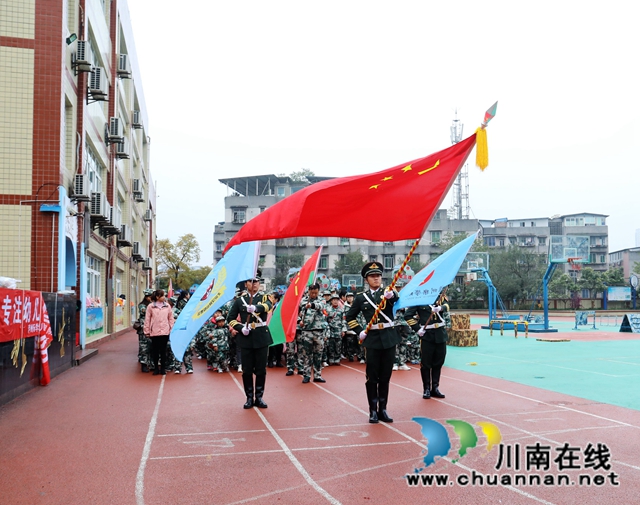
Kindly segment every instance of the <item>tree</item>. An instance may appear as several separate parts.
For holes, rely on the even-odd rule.
[[[615,268],[611,268],[604,272],[603,277],[604,283],[608,286],[624,286],[626,285],[624,277],[624,273],[622,268],[617,268],[613,267]]]
[[[338,260],[334,261],[334,265],[331,271],[331,277],[338,279],[342,284],[342,276],[345,274],[360,275],[365,261],[362,251],[358,250],[352,251],[340,256]]]
[[[578,286],[582,289],[590,290],[591,298],[595,298],[599,292],[603,292],[606,287],[603,274],[589,267],[582,268],[581,276],[578,282]]]
[[[292,172],[289,176],[292,182],[309,182],[308,177],[316,176],[312,170],[308,169],[300,169],[302,170]]]
[[[548,286],[549,294],[549,298],[559,299],[564,303],[564,309],[571,299],[571,294],[576,292],[578,289],[578,285],[574,279],[568,274],[564,273],[558,276],[553,276]]]
[[[304,254],[300,253],[295,253],[293,254],[277,256],[276,259],[276,273],[271,282],[271,289],[274,289],[278,285],[285,285],[290,268],[298,268],[302,266],[304,262]]]
[[[156,245],[156,258],[159,265],[163,267],[167,276],[173,280],[174,288],[187,289],[192,285],[186,284],[187,280],[181,283],[180,273],[191,269],[191,265],[200,260],[200,248],[198,242],[193,234],[185,234],[179,238],[175,245],[168,239],[160,239]]]
[[[188,289],[194,284],[201,284],[213,268],[206,266],[193,269],[189,269],[184,271],[180,274],[179,281],[181,289]]]
[[[491,255],[491,278],[501,296],[505,300],[529,300],[536,296],[541,285],[546,266],[546,256],[525,251],[518,247],[510,247],[506,250]]]

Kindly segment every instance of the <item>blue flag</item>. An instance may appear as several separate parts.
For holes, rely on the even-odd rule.
[[[394,312],[406,307],[430,305],[434,303],[442,290],[454,281],[456,275],[477,236],[477,232],[459,243],[438,257],[415,275],[411,281],[400,291],[399,299],[394,305]]]
[[[234,297],[236,284],[251,278],[255,275],[259,256],[259,248],[260,242],[245,242],[231,248],[215,266],[203,282],[199,286],[181,312],[172,329],[170,336],[171,347],[177,359],[181,360],[191,340],[210,317],[223,305]]]

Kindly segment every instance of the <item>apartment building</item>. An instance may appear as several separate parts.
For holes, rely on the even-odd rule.
[[[19,288],[50,292],[75,292],[81,304],[79,333],[83,346],[110,334],[130,328],[143,289],[153,284],[153,263],[155,195],[149,164],[149,124],[126,0],[2,0],[0,6],[0,200],[0,275],[19,279]]]
[[[640,247],[636,247],[632,248],[629,248],[613,252],[609,254],[609,264],[613,267],[622,268],[625,280],[629,281],[630,276],[634,271],[636,264],[640,264]]]
[[[608,227],[606,223],[606,215],[587,213],[578,214],[556,215],[549,217],[525,218],[513,219],[503,218],[491,220],[479,220],[483,235],[483,242],[487,247],[499,249],[511,246],[523,247],[532,252],[539,254],[550,254],[555,243],[562,245],[569,236],[583,245],[581,250],[589,250],[589,257],[588,266],[598,271],[605,271],[608,267]],[[568,273],[576,276],[576,271],[568,264],[564,264],[562,268]],[[574,248],[561,247],[559,255]],[[568,252],[569,256],[579,256],[578,251]],[[551,260],[561,259],[552,252]]]

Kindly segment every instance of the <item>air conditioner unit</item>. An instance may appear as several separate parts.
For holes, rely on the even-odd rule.
[[[133,179],[132,190],[133,196],[135,201],[140,202],[144,201],[144,197],[142,185],[142,181],[139,179]]]
[[[140,111],[139,110],[136,110],[132,111],[132,120],[131,124],[132,128],[136,129],[140,129],[143,127],[142,122],[142,115]]]
[[[122,142],[124,139],[124,131],[123,122],[117,117],[111,117],[109,121],[108,132],[108,141],[117,143],[118,142]]]
[[[127,225],[123,224],[120,228],[120,232],[119,232],[117,241],[118,245],[127,246],[131,246],[133,242],[133,230]]]
[[[120,78],[131,78],[131,67],[129,57],[127,54],[120,54],[118,60],[118,64],[117,73]]]
[[[152,270],[153,268],[153,259],[149,257],[148,257],[144,259],[144,263],[142,268],[145,270]]]
[[[129,152],[129,148],[126,137],[125,139],[124,137],[121,142],[116,142],[116,158],[121,159],[129,159],[130,157]]]
[[[144,216],[144,220],[147,221],[152,221],[153,219],[153,212],[151,209],[147,209],[145,212]]]
[[[105,193],[100,192],[91,192],[90,216],[96,220],[102,221],[106,221],[108,217],[111,217],[107,215],[108,208],[108,204]]]
[[[84,40],[77,40],[77,50],[75,54],[72,58],[72,66],[75,70],[77,75],[78,72],[91,72],[92,66],[90,59],[90,46],[88,42]]]
[[[101,67],[94,67],[91,72],[91,76],[89,80],[89,93],[94,101],[105,101],[107,98],[109,85],[108,83],[106,71]]]
[[[136,256],[141,257],[141,247],[140,243],[141,242],[136,241],[132,242],[132,256]]]
[[[91,201],[91,197],[89,189],[89,178],[87,174],[76,174],[74,180],[72,199],[76,201],[80,201],[87,202]]]

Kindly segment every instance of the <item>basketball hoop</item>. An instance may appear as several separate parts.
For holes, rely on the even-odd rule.
[[[576,257],[569,257],[571,258],[567,258],[567,261],[570,266],[571,270],[573,270],[577,272],[581,270],[581,263],[578,261],[582,258]]]

